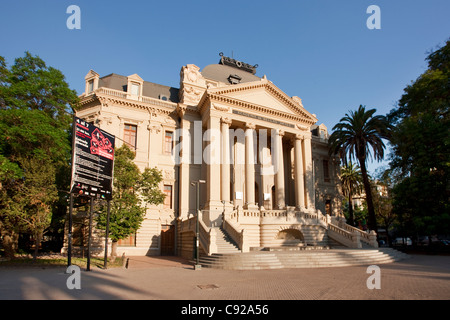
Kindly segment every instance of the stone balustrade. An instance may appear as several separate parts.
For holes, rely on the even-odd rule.
[[[242,252],[246,252],[250,251],[250,247],[256,247],[277,244],[275,237],[278,231],[288,228],[294,228],[308,233],[310,228],[322,229],[330,238],[350,248],[362,248],[361,241],[373,247],[379,247],[376,238],[376,233],[373,231],[369,233],[354,227],[348,225],[342,221],[334,220],[328,215],[324,215],[319,211],[312,212],[308,211],[298,211],[293,208],[288,208],[288,210],[251,210],[237,209],[225,215],[221,225],[225,231],[238,246]],[[217,252],[216,237],[216,229],[207,225],[200,215],[199,226],[199,243],[203,250],[209,255]],[[180,227],[182,232],[189,231],[195,232],[196,222],[196,216],[181,222]]]

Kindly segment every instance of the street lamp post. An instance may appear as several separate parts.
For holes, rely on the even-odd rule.
[[[199,180],[197,181],[190,182],[192,186],[196,186],[196,199],[197,197],[196,206],[197,215],[196,224],[196,263],[194,266],[194,270],[200,270],[201,266],[199,262],[199,185],[207,182],[204,180]]]

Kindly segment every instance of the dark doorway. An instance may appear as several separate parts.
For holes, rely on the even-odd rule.
[[[174,249],[175,229],[173,225],[161,225],[161,255],[163,256],[174,255]]]

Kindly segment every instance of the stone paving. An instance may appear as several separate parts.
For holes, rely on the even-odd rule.
[[[0,300],[95,300],[99,299],[120,300],[296,300],[450,300],[450,256],[413,255],[411,259],[379,266],[381,271],[381,289],[368,289],[366,283],[371,274],[367,274],[367,266],[323,268],[260,270],[245,271],[209,269],[193,270],[192,264],[188,261],[177,257],[129,257],[128,268],[94,269],[89,272],[81,270],[81,289],[67,289],[66,282],[70,275],[65,273],[65,268],[58,267],[40,268],[24,268],[0,267]]]

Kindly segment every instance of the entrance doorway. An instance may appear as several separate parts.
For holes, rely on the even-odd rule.
[[[163,256],[174,255],[174,248],[175,230],[174,225],[161,225],[161,255]]]

